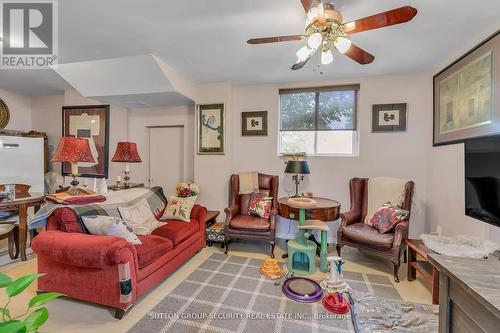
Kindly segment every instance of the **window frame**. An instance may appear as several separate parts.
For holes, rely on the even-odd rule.
[[[277,154],[281,157],[287,154],[281,151],[282,143],[282,139],[281,132],[294,132],[292,131],[281,131],[281,95],[299,93],[315,93],[315,105],[314,109],[315,117],[315,127],[317,127],[319,114],[319,97],[321,92],[348,91],[354,91],[353,116],[353,129],[349,130],[338,129],[324,130],[315,129],[311,131],[314,132],[314,153],[307,156],[320,157],[336,156],[341,157],[355,157],[359,156],[359,142],[358,119],[358,97],[360,88],[360,84],[351,84],[349,85],[326,86],[316,87],[297,88],[283,89],[279,89],[278,108],[278,131]],[[349,131],[353,132],[352,147],[352,153],[348,154],[342,153],[317,153],[318,133],[322,131]]]

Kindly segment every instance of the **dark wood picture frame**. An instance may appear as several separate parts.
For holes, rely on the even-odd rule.
[[[407,103],[397,103],[393,104],[376,104],[372,105],[372,133],[389,132],[402,132],[406,131],[407,123]],[[399,120],[398,125],[388,125],[380,124],[379,117],[381,112],[386,112],[386,116],[390,118],[391,116],[391,111],[393,114],[394,110],[399,112]],[[388,119],[386,120],[392,120]]]
[[[197,110],[197,125],[198,129],[197,142],[197,155],[224,155],[225,137],[225,107],[224,103],[218,103],[214,104],[198,105]],[[213,136],[217,135],[217,139],[219,142],[219,147],[203,147],[203,141],[204,135],[209,135]],[[215,116],[212,112],[212,117],[220,119],[215,119],[216,123],[218,120],[219,126],[215,128],[207,122],[206,124],[207,119],[203,118],[207,115],[204,114],[205,111],[212,111],[217,110],[217,114]],[[204,133],[204,126],[208,129]]]
[[[79,166],[79,171],[81,177],[104,178],[108,178],[109,173],[109,134],[110,112],[110,105],[84,105],[80,106],[62,106],[62,136],[69,136],[92,137],[91,151],[97,151],[97,164],[91,167]],[[91,135],[92,129],[88,128],[81,131],[81,133],[75,134],[70,132],[70,116],[80,116],[87,113],[90,116],[99,116],[99,131],[98,135]],[[61,171],[63,175],[70,175],[71,167],[69,163],[62,163]]]
[[[498,86],[500,83],[500,29],[442,70],[433,77],[433,146],[461,143],[470,138],[477,138],[496,134],[500,133],[500,93]],[[488,54],[491,51],[492,62],[491,75],[491,119],[487,122],[481,123],[445,133],[439,133],[440,123],[439,117],[440,115],[440,83],[465,68],[465,67]]]
[[[251,111],[249,112],[242,112],[241,117],[241,136],[268,136],[268,111]],[[261,125],[261,129],[254,129],[248,128],[248,120],[253,117],[252,124],[259,125],[257,120],[254,119],[260,118]]]

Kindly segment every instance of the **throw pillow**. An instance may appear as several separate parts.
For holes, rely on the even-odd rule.
[[[152,231],[166,223],[157,221],[146,199],[143,198],[132,206],[124,207],[119,207],[118,209],[122,218],[126,220],[129,225],[133,230],[133,232],[139,235],[149,235]]]
[[[170,219],[175,220],[179,220],[187,222],[190,222],[191,211],[195,203],[195,197],[181,198],[173,196],[170,196],[170,200],[168,202],[161,219],[162,220]]]
[[[133,244],[142,244],[138,237],[133,232],[132,228],[126,223],[124,219],[119,218],[110,216],[103,216],[95,215],[93,216],[86,216],[82,217],[83,222],[90,233],[94,235],[99,235],[116,236],[121,237],[125,239],[129,242]]]
[[[199,188],[197,184],[190,182],[181,182],[176,185],[176,189],[177,197],[183,197],[181,198],[192,197],[197,197],[199,194]]]
[[[268,219],[271,213],[272,201],[273,198],[258,192],[255,192],[250,195],[248,210],[249,215],[259,216]]]
[[[368,196],[367,201],[367,214],[364,222],[367,223],[379,207],[380,208],[384,203],[390,202],[394,205],[401,207],[404,199],[404,193],[407,180],[388,177],[373,177],[368,180],[367,185],[368,186],[367,193]]]
[[[366,223],[377,229],[381,233],[386,233],[392,230],[399,223],[403,221],[408,217],[409,211],[403,209],[399,207],[386,203],[376,211],[371,219]]]

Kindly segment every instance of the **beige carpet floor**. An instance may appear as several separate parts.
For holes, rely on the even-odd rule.
[[[48,332],[96,333],[94,332],[118,333],[125,332],[144,316],[168,294],[211,255],[224,251],[215,243],[213,247],[207,247],[182,266],[161,284],[151,291],[136,304],[130,313],[121,320],[114,319],[112,311],[107,308],[66,298],[56,300],[48,305],[50,315],[49,320],[41,329],[41,333]],[[400,283],[395,283],[392,278],[392,265],[390,261],[382,260],[372,255],[353,249],[344,248],[343,258],[347,261],[344,270],[369,274],[382,274],[388,276],[399,293],[403,300],[421,303],[431,303],[431,293],[429,287],[418,274],[415,282],[406,281],[406,265],[402,264],[400,272]],[[268,247],[262,243],[241,241],[231,243],[230,250],[231,255],[243,256],[261,259],[267,258]],[[14,278],[27,274],[36,272],[36,258],[23,262],[15,263],[0,268],[5,273]],[[34,284],[23,294],[15,297],[10,304],[11,312],[18,313],[23,313],[28,300],[36,294],[36,285]],[[284,242],[280,242],[276,249],[276,256],[280,258],[285,247]],[[6,304],[6,298],[4,293],[0,290],[0,304]]]

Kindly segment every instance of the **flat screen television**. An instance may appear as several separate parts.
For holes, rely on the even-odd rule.
[[[482,138],[472,139],[465,141],[465,214],[469,216],[493,225],[500,227],[500,136],[493,136]]]

